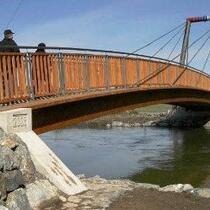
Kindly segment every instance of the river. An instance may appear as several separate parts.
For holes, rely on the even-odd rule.
[[[210,130],[206,129],[188,129],[182,130],[178,129],[158,128],[148,127],[142,128],[124,128],[102,129],[86,129],[74,128],[58,130],[42,134],[41,137],[46,143],[61,159],[75,174],[84,174],[88,177],[98,175],[107,179],[116,178],[128,178],[137,182],[145,182],[162,185],[160,186],[176,183],[189,183],[196,187],[210,186]]]

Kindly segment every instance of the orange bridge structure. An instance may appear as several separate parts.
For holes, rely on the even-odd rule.
[[[144,106],[162,103],[177,105],[195,110],[209,110],[210,106],[210,76],[205,73],[191,67],[167,60],[159,58],[121,52],[67,48],[60,48],[58,53],[46,53],[42,54],[34,53],[0,53],[0,110],[3,111],[18,108],[32,108],[33,128],[35,132],[40,133],[56,129],[75,124],[101,116],[113,113]],[[49,50],[58,50],[57,48],[49,48]],[[65,52],[70,49],[72,52]]]

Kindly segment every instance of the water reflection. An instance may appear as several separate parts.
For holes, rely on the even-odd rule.
[[[103,177],[109,178],[126,177],[136,181],[154,183],[164,185],[174,183],[190,183],[195,186],[199,186],[203,184],[208,176],[209,172],[210,156],[210,130],[203,129],[185,130],[149,128],[131,128],[127,129],[113,129],[109,130],[89,129],[66,129],[48,133],[41,136],[46,142],[71,169],[76,173],[83,173],[89,176],[93,176],[97,174]]]
[[[210,130],[202,129],[195,129],[193,130],[188,130],[184,131],[176,130],[171,130],[171,138],[173,142],[173,146],[172,151],[173,151],[173,155],[170,159],[162,161],[157,161],[154,167],[150,167],[146,168],[142,171],[130,177],[132,180],[140,182],[147,182],[156,184],[165,185],[175,183],[189,183],[195,186],[202,186],[206,184],[205,182],[210,172]]]

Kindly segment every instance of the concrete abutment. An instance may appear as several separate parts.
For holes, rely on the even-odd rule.
[[[49,181],[55,185],[59,190],[68,195],[72,195],[83,192],[83,191],[87,190],[83,183],[79,179],[79,178],[74,175],[56,155],[40,138],[36,133],[32,131],[32,116],[30,108],[21,108],[17,109],[8,111],[0,112],[0,126],[5,132],[10,133],[14,133],[18,135],[27,146],[35,166],[37,171],[45,177],[49,179]]]

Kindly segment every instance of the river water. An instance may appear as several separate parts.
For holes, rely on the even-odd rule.
[[[98,175],[107,179],[116,178],[128,178],[137,182],[145,182],[157,184],[162,186],[175,183],[189,183],[196,187],[209,186],[210,164],[210,130],[206,129],[193,129],[185,130],[161,128],[155,128],[147,127],[145,128],[124,128],[102,129],[83,129],[75,128],[59,130],[47,133],[41,135],[41,137],[47,144],[63,161],[75,174],[84,174],[88,177]]]

